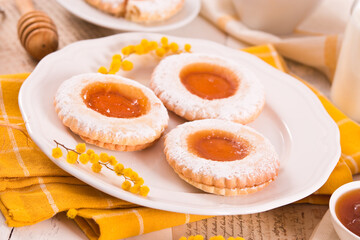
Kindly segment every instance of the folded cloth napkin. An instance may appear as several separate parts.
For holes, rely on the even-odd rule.
[[[333,226],[331,221],[331,217],[330,210],[327,210],[327,211],[320,222],[319,223],[314,230],[312,234],[309,239],[310,240],[324,240],[322,239],[331,240],[340,240]]]
[[[77,209],[75,221],[90,239],[119,239],[199,220],[210,216],[203,216],[175,213],[142,207],[114,198],[99,191],[70,176],[52,163],[26,136],[26,132],[17,102],[18,91],[28,74],[17,74],[15,75],[0,76],[0,208],[9,226],[21,226],[30,225],[49,218],[59,212],[71,209]],[[360,164],[360,126],[349,119],[332,105],[328,100],[314,89],[312,89],[322,102],[327,111],[339,125],[343,154],[334,170],[325,185],[314,194],[303,200],[301,202],[320,203],[327,203],[327,198],[337,187],[352,180],[352,173],[358,173]],[[244,51],[254,54],[273,66],[286,72],[285,64],[272,45],[266,45],[245,49]]]
[[[97,190],[69,175],[50,161],[26,135],[26,132],[18,105],[18,93],[22,83],[29,74],[0,75],[0,208],[9,226],[17,227],[34,224],[50,218],[59,212],[66,211],[72,208],[79,209],[75,221],[90,239],[120,239],[183,224],[205,218],[210,216],[200,216],[162,211],[138,206],[110,196]]]
[[[296,29],[293,34],[283,36],[279,36],[265,32],[251,29],[241,22],[241,16],[238,16],[231,0],[203,0],[202,3],[201,15],[230,35],[237,39],[252,45],[258,45],[272,43],[282,56],[283,56],[307,65],[315,67],[325,73],[331,81],[334,74],[337,58],[341,42],[341,36],[344,31],[346,23],[350,15],[350,10],[354,0],[345,0],[341,1],[333,0],[323,0],[310,16],[308,16]]]

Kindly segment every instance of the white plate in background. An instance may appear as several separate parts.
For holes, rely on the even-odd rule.
[[[262,113],[250,126],[255,128],[271,141],[279,155],[281,164],[278,178],[266,188],[253,194],[233,197],[224,197],[202,192],[180,179],[168,164],[163,153],[163,139],[159,140],[154,146],[139,152],[118,152],[103,149],[88,145],[97,152],[106,152],[114,156],[127,167],[131,167],[143,177],[146,185],[150,186],[150,192],[147,198],[132,194],[121,189],[121,178],[105,168],[98,174],[92,173],[89,166],[79,164],[73,165],[66,163],[65,158],[58,160],[52,158],[51,151],[55,146],[54,139],[72,148],[82,140],[62,124],[53,108],[53,99],[59,85],[68,78],[77,74],[97,71],[100,66],[108,66],[114,53],[119,53],[124,46],[138,43],[144,38],[159,41],[162,35],[146,33],[125,33],[104,38],[77,42],[45,57],[38,65],[22,86],[19,95],[19,104],[28,131],[32,139],[52,161],[67,172],[94,187],[116,197],[144,206],[170,211],[206,215],[226,215],[255,213],[265,211],[291,203],[307,196],[314,192],[324,184],[335,166],[340,156],[340,145],[338,127],[327,113],[318,99],[306,86],[292,77],[279,71],[252,55],[209,41],[168,36],[170,41],[176,41],[181,46],[186,43],[190,43],[194,52],[217,54],[234,60],[253,71],[264,85],[266,94],[266,104]],[[133,70],[122,75],[147,85],[152,70],[157,64],[157,59],[148,54],[131,58],[135,66]],[[170,114],[169,130],[185,121],[175,115]]]
[[[183,8],[175,15],[169,19],[158,23],[148,24],[142,24],[129,21],[124,18],[120,17],[116,17],[101,11],[93,7],[87,3],[83,0],[57,0],[58,3],[70,12],[76,16],[84,20],[99,26],[117,30],[129,31],[150,32],[158,32],[172,30],[183,26],[191,22],[198,14],[200,10],[201,4],[201,0],[185,0]]]

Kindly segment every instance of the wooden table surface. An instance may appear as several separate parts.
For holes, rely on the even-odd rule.
[[[20,15],[14,5],[14,1],[10,0],[0,0],[0,7],[6,11],[6,18],[0,21],[0,74],[4,74],[24,72],[30,72],[35,68],[37,63],[28,56],[17,38],[16,25]],[[272,210],[267,213],[253,214],[253,217],[264,216],[267,214],[278,217],[281,224],[272,230],[274,239],[308,239],[316,226],[328,208],[327,206],[319,206],[307,204],[293,204]],[[51,16],[58,28],[60,39],[60,48],[78,40],[102,37],[121,32],[96,26],[86,22],[72,15],[64,9],[54,0],[35,0],[35,7],[46,12]],[[5,239],[17,240],[22,239],[36,240],[47,239],[87,239],[80,229],[76,226],[72,220],[67,219],[62,212],[53,218],[31,226],[18,228],[10,228],[5,225],[4,219],[0,213],[0,240]],[[232,47],[245,47],[246,45],[235,40],[219,30],[199,16],[188,25],[175,30],[165,32],[163,33],[176,36],[208,39]],[[310,82],[327,95],[330,86],[325,76],[313,69],[287,60],[290,70],[297,74],[304,79]],[[269,239],[269,236],[263,236],[260,231],[259,235],[254,235],[254,239]],[[154,237],[146,236],[140,237],[136,237],[131,239],[154,239]]]

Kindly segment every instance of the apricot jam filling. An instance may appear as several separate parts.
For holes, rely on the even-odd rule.
[[[210,100],[217,99],[226,98],[232,96],[236,91],[238,87],[239,78],[230,70],[218,65],[205,63],[194,63],[186,66],[182,69],[179,75],[181,81],[188,91],[204,99]]]
[[[108,83],[104,83],[98,82],[87,85],[82,91],[81,95],[86,106],[91,109],[99,113],[108,117],[123,118],[135,118],[140,116],[146,113],[149,107],[147,98],[141,90],[135,87],[128,85],[122,84]]]
[[[196,132],[190,135],[187,140],[189,151],[198,156],[209,160],[218,161],[229,161],[240,160],[246,157],[250,152],[250,144],[246,140],[235,137],[232,133],[220,130],[204,130]]]

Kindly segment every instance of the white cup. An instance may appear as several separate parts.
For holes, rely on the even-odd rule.
[[[355,181],[343,185],[336,190],[332,195],[330,199],[329,206],[329,208],[331,216],[331,220],[335,230],[341,240],[360,240],[360,237],[356,235],[348,229],[341,223],[336,214],[335,207],[339,197],[343,196],[346,193],[353,190],[359,190],[360,188],[360,181]]]
[[[267,32],[279,35],[291,34],[293,31],[300,22],[305,19],[318,4],[322,0],[232,0],[236,10],[244,24],[250,28]]]
[[[360,4],[358,3],[354,8],[352,15],[347,24],[340,52],[337,63],[336,70],[330,93],[332,101],[334,102],[336,106],[350,118],[360,123],[360,70],[359,66],[360,58],[360,48],[359,44],[360,38]]]

